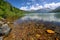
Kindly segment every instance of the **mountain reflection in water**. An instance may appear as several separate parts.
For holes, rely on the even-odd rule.
[[[20,19],[24,20],[40,20],[49,21],[53,21],[60,22],[60,13],[29,13],[31,14],[26,14],[25,16]]]
[[[39,21],[51,22],[56,23],[54,24],[60,25],[60,13],[28,13],[30,14],[25,14],[25,16],[19,19],[15,22],[15,24],[19,23],[19,24],[25,21],[27,22],[32,20],[36,21],[41,20]]]

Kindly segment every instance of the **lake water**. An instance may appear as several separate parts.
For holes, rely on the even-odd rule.
[[[36,21],[41,20],[50,22],[54,22],[55,24],[55,21],[57,25],[59,23],[60,26],[60,13],[28,13],[26,14],[25,15],[25,16],[21,18],[14,22],[17,23],[21,23],[25,21],[34,20],[38,20]],[[57,22],[58,22],[58,23],[57,24]]]
[[[53,21],[60,22],[60,13],[28,13],[30,14],[25,14],[25,16],[19,19],[20,21],[20,19],[23,20],[38,20],[49,21]]]
[[[15,26],[17,24],[19,24],[23,22],[27,22],[31,20],[36,21],[37,20],[38,21],[42,20],[40,21],[48,22],[52,22],[52,23],[60,26],[60,13],[27,13],[29,14],[25,14],[25,16],[21,18],[14,22]]]

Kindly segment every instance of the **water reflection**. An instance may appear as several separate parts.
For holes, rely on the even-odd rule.
[[[49,21],[53,21],[60,22],[60,13],[32,13],[28,14],[24,14],[26,15],[20,19],[22,20],[40,20]]]
[[[60,19],[60,13],[56,13],[54,16],[58,19]]]

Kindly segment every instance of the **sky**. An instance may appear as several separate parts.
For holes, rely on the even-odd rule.
[[[60,6],[60,0],[7,0],[8,2],[12,4],[12,6],[14,6],[20,9],[21,10],[36,10],[46,8],[54,9]]]

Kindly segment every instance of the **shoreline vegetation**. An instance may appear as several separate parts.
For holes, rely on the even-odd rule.
[[[8,20],[12,21],[17,19],[23,16],[25,16],[23,15],[27,13],[27,12],[22,10],[18,10],[20,9],[13,7],[10,3],[6,2],[8,1],[0,0],[0,19],[3,18],[7,20]]]

